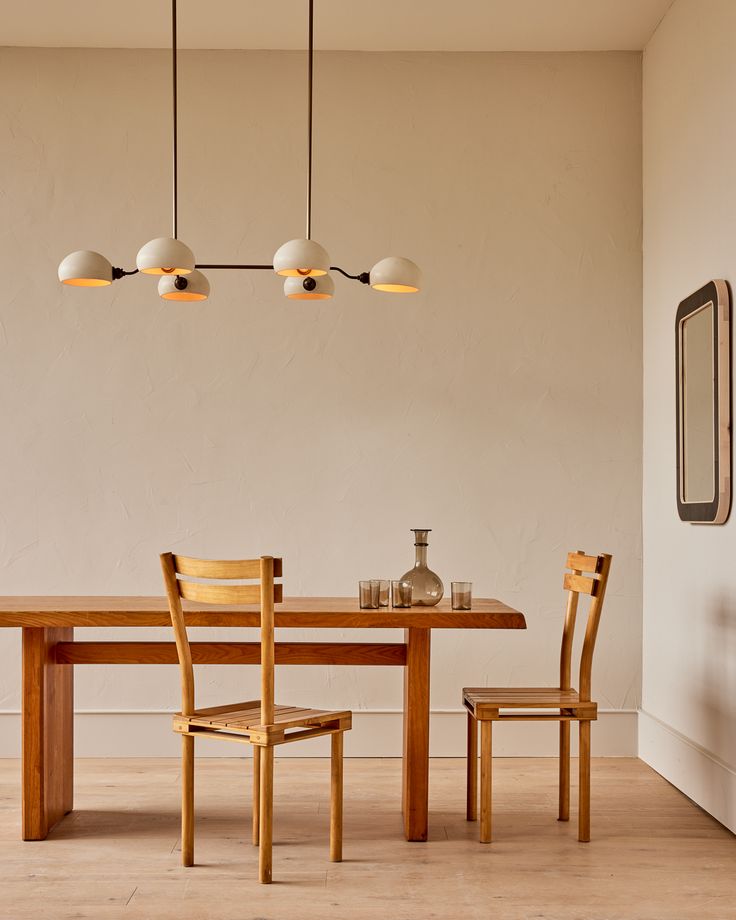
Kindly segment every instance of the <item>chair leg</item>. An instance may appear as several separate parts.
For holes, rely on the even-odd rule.
[[[343,731],[338,731],[331,735],[331,789],[330,812],[330,861],[337,862],[342,862],[343,810]]]
[[[492,721],[480,721],[481,739],[480,819],[480,843],[490,843],[492,838],[492,810],[491,806],[492,800]]]
[[[478,775],[478,766],[477,762],[478,752],[477,736],[478,730],[477,721],[469,711],[467,717],[467,762],[466,766],[467,774],[466,793],[467,797],[466,816],[468,821],[477,821]]]
[[[579,828],[578,839],[582,842],[590,842],[590,769],[591,747],[591,721],[582,719],[579,724]]]
[[[253,760],[253,773],[252,816],[252,842],[254,846],[259,846],[260,779],[260,757],[261,749],[259,745],[251,744]]]
[[[570,785],[570,721],[561,721],[559,726],[560,730],[559,751],[559,804],[558,821],[569,821]]]
[[[274,749],[271,745],[262,748],[260,758],[260,828],[259,835],[260,839],[259,860],[259,879],[262,884],[270,884],[272,880],[272,834],[273,812],[273,779]]]
[[[194,738],[189,735],[182,735],[182,825],[181,829],[182,839],[182,864],[186,867],[192,866],[194,862]]]

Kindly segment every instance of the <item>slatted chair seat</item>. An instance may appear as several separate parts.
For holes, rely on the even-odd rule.
[[[274,705],[274,720],[268,725],[262,724],[260,699],[246,702],[195,710],[189,717],[177,712],[174,717],[174,730],[182,733],[196,732],[199,728],[242,736],[244,741],[253,740],[254,736],[269,736],[270,743],[278,743],[278,735],[284,736],[287,731],[301,729],[300,738],[316,736],[334,731],[338,727],[345,729],[350,728],[351,712],[346,710],[338,711],[320,710],[287,705]],[[283,740],[292,740],[294,735],[287,735]]]
[[[566,715],[576,719],[596,720],[597,716],[597,704],[592,701],[581,701],[579,693],[573,689],[564,690],[540,687],[507,688],[464,688],[463,693],[463,704],[476,719],[500,720],[522,720],[529,717],[523,711],[530,710],[558,710],[563,719]],[[558,720],[558,716],[550,716]]]

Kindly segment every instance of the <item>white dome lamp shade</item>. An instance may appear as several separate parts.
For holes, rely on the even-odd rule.
[[[329,256],[326,250],[318,243],[310,239],[295,239],[285,243],[278,249],[273,258],[274,271],[281,276],[302,278],[323,276],[327,274],[330,266]]]
[[[58,277],[61,282],[68,285],[93,287],[111,285],[113,278],[113,271],[111,263],[99,253],[94,251],[83,250],[73,252],[65,257],[60,264],[58,270]]]
[[[299,277],[291,276],[287,277],[284,283],[284,292],[286,297],[290,299],[309,300],[324,300],[331,299],[334,294],[334,282],[328,273],[317,277]]]
[[[411,260],[401,257],[387,257],[375,264],[370,272],[370,284],[375,290],[393,293],[414,293],[419,291],[421,286],[421,272],[418,266]]]
[[[202,301],[208,299],[210,292],[210,283],[204,274],[195,269],[185,276],[163,276],[158,280],[158,294],[162,299],[184,302]]]
[[[186,275],[195,270],[195,258],[191,249],[178,239],[170,238],[157,238],[145,244],[139,251],[136,258],[136,264],[139,271],[143,273],[157,275]]]

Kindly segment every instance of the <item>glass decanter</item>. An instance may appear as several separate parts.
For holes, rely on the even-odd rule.
[[[442,581],[427,565],[427,536],[431,529],[412,529],[415,536],[415,566],[402,576],[401,581],[410,584],[412,588],[412,606],[433,606],[439,603],[443,596],[444,590]]]

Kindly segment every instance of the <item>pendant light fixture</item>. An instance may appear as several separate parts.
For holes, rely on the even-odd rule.
[[[334,295],[334,282],[328,271],[335,271],[347,278],[370,286],[375,290],[393,293],[415,293],[421,288],[421,272],[415,263],[406,258],[390,257],[380,260],[370,271],[353,275],[338,266],[331,266],[327,250],[312,238],[313,105],[314,41],[314,0],[308,0],[307,156],[306,238],[286,241],[274,255],[272,264],[198,264],[191,249],[178,239],[178,195],[177,0],[171,0],[172,26],[172,108],[173,112],[172,151],[172,236],[152,239],[138,250],[135,269],[130,271],[115,267],[101,254],[90,250],[76,251],[65,257],[59,266],[58,277],[62,283],[73,286],[92,287],[106,286],[123,277],[139,273],[159,276],[158,291],[161,299],[177,301],[203,301],[210,296],[210,283],[201,270],[271,270],[284,278],[284,294],[290,300],[327,300]]]
[[[162,276],[158,283],[158,291],[160,297],[167,300],[186,301],[201,301],[208,298],[210,291],[210,283],[204,274],[195,268],[185,277],[178,275],[170,275]]]
[[[136,258],[137,269],[142,273],[156,275],[180,276],[192,273],[195,268],[195,258],[191,249],[178,239],[178,118],[177,27],[177,9],[176,0],[172,0],[172,182],[172,238],[163,237],[154,239],[145,244],[139,251]]]
[[[195,263],[194,255],[190,248],[175,238],[157,238],[146,243],[139,251],[136,258],[136,264],[139,271],[147,274],[158,275],[185,275],[194,271]]]
[[[389,257],[379,261],[370,271],[370,285],[376,290],[393,293],[413,293],[419,291],[420,281],[420,271],[417,265],[409,259],[396,257]]]
[[[298,279],[312,278],[326,276],[330,262],[328,253],[322,246],[311,239],[313,139],[313,74],[314,52],[314,19],[313,0],[308,0],[308,69],[307,92],[307,185],[306,208],[306,239],[296,239],[286,242],[278,249],[273,258],[274,270],[277,274],[288,277],[284,284],[284,294],[291,299],[329,299],[334,293],[334,283],[316,285],[298,284]],[[297,278],[297,285],[289,281],[290,278]]]
[[[308,276],[307,278],[292,276],[286,278],[284,284],[284,292],[287,298],[305,300],[321,300],[330,299],[334,294],[334,282],[328,273],[318,276]]]
[[[102,255],[94,251],[84,250],[71,253],[64,258],[59,266],[58,273],[59,280],[65,284],[76,286],[104,286],[112,283],[113,277],[113,268],[110,262]]]

